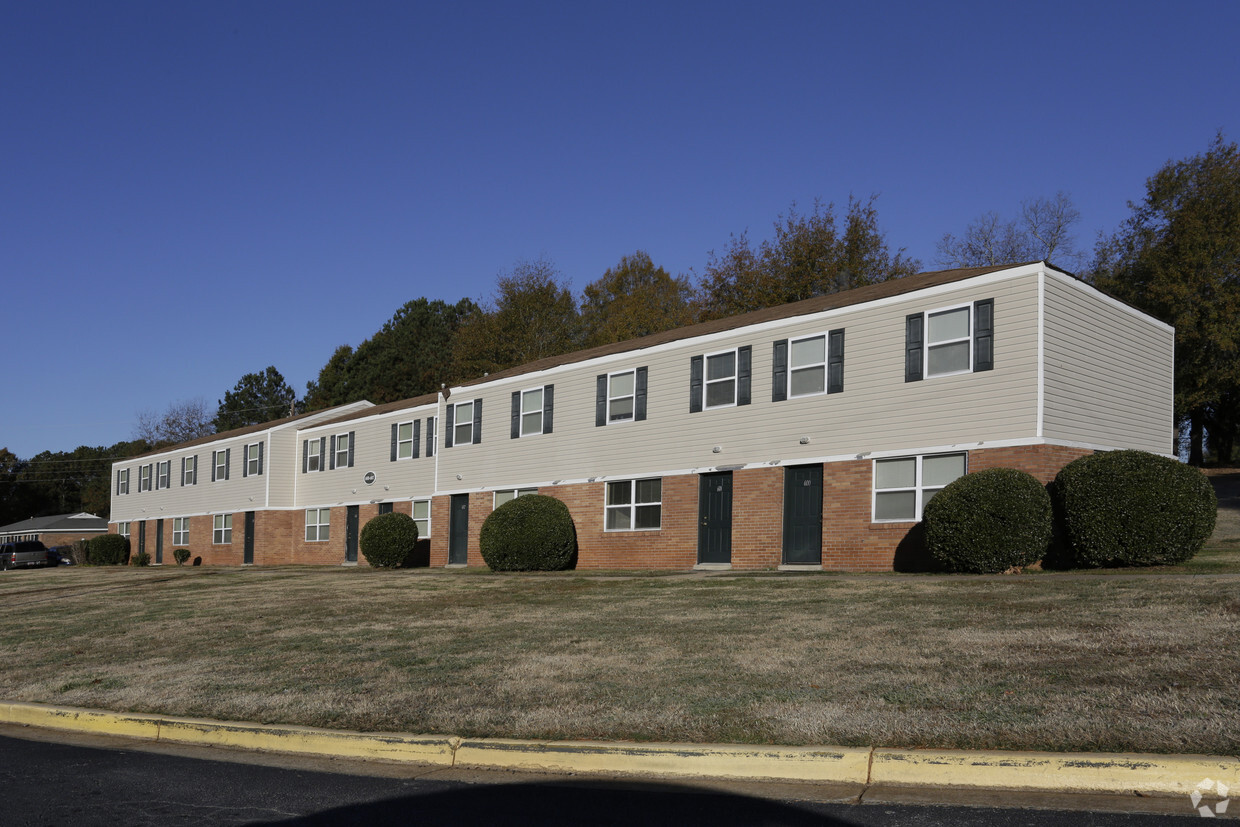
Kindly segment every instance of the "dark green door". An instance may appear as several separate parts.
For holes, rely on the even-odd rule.
[[[157,520],[155,543],[155,564],[162,564],[163,560],[163,545],[164,523],[163,519]]]
[[[359,506],[348,506],[346,524],[346,552],[345,561],[355,563],[358,559],[359,519]]]
[[[137,553],[140,555],[145,553],[146,535],[145,521],[143,521],[138,523],[138,546]]]
[[[787,564],[821,564],[823,482],[823,470],[822,465],[785,467],[783,531],[783,562]]]
[[[732,496],[733,484],[732,473],[728,471],[701,475],[699,494],[699,542],[698,563],[731,563]]]
[[[255,515],[255,511],[248,511],[245,515],[245,521],[244,525],[245,531],[243,561],[244,564],[254,564],[254,553]]]
[[[451,495],[450,505],[449,548],[448,565],[465,565],[467,561],[468,537],[468,514],[469,496],[465,494]]]

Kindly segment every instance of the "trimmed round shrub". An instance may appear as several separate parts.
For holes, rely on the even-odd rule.
[[[1209,480],[1198,469],[1165,457],[1133,449],[1089,454],[1070,463],[1059,472],[1051,489],[1073,565],[1081,567],[1171,565],[1185,562],[1198,552],[1215,527],[1217,500]]]
[[[1053,534],[1052,504],[1045,487],[1028,473],[1011,468],[994,468],[966,475],[957,479],[936,494],[924,509],[927,548],[933,560],[948,571],[980,573],[996,573],[1030,565],[1042,558],[1049,546]]]
[[[173,556],[175,561],[178,566],[182,566],[189,560],[191,553],[188,548],[178,548],[173,550]]]
[[[551,571],[569,569],[574,562],[576,551],[575,527],[569,510],[561,500],[545,495],[527,495],[518,497],[502,505],[486,518],[480,531],[480,550],[485,562],[494,571]]]
[[[404,565],[412,553],[418,540],[418,531],[416,523],[409,514],[390,512],[375,517],[366,523],[360,535],[360,548],[363,555],[371,566],[378,568],[398,568]]]
[[[91,565],[124,565],[128,563],[130,547],[128,538],[117,534],[103,534],[90,539],[88,547],[88,559]]]
[[[142,551],[137,554],[132,556],[130,560],[130,565],[137,567],[146,567],[151,565],[151,558],[148,552]]]

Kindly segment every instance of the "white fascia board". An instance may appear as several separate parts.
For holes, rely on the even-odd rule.
[[[514,383],[535,383],[540,379],[591,365],[601,368],[619,362],[631,363],[636,355],[657,355],[668,351],[688,348],[705,351],[721,340],[750,333],[760,335],[788,326],[817,321],[829,326],[830,320],[848,314],[891,306],[940,295],[962,289],[978,288],[1001,282],[1034,275],[1044,269],[1041,261],[970,278],[916,290],[912,292],[832,309],[788,317],[665,343],[577,361],[537,371],[522,373],[500,379],[449,388],[449,395],[479,393],[485,388],[497,388]]]
[[[1091,294],[1111,307],[1169,333],[1174,334],[1174,327],[1105,293],[1084,281],[1073,277],[1052,267],[1046,267],[1045,272],[1062,283]]]

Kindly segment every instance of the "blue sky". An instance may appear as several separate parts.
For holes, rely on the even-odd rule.
[[[67,2],[8,3],[0,15],[0,254],[6,337],[0,443],[21,456],[130,439],[138,412],[201,396],[212,406],[242,375],[274,364],[300,393],[340,343],[359,344],[411,298],[479,299],[518,261],[546,255],[579,290],[624,255],[642,248],[673,274],[701,271],[709,253],[746,228],[757,241],[789,205],[878,195],[879,222],[890,243],[935,269],[935,241],[991,209],[1012,215],[1022,199],[1068,191],[1082,214],[1081,246],[1118,227],[1149,176],[1168,160],[1203,152],[1217,131],[1240,140],[1240,3],[749,3]]]

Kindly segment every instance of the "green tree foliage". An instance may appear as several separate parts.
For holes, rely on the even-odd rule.
[[[126,565],[129,559],[130,551],[130,544],[128,539],[120,535],[114,534],[103,534],[90,539],[87,554],[89,561],[92,565]]]
[[[575,561],[577,546],[575,527],[571,514],[563,502],[550,496],[534,494],[518,497],[505,503],[491,513],[484,521],[479,536],[479,548],[484,560],[493,571],[553,571],[571,568]]]
[[[838,228],[833,205],[815,202],[813,211],[805,216],[797,212],[795,204],[775,222],[773,239],[765,240],[755,252],[745,234],[734,236],[721,256],[712,251],[698,288],[704,318],[719,318],[845,290],[916,273],[921,263],[906,257],[902,249],[892,255],[877,223],[876,195],[864,202],[850,197],[843,228]]]
[[[21,460],[6,449],[0,449],[0,525],[36,517],[65,513],[88,512],[107,519],[110,515],[111,466],[114,461],[147,452],[153,447],[141,439],[131,442],[121,442],[109,447],[80,446],[74,450],[58,452],[44,451],[27,460]]]
[[[1175,406],[1178,419],[1189,424],[1191,438],[1190,463],[1202,464],[1207,423],[1212,420],[1217,431],[1212,438],[1216,446],[1233,450],[1240,399],[1240,150],[1218,134],[1206,153],[1166,164],[1146,182],[1146,195],[1140,203],[1129,204],[1132,214],[1115,234],[1099,244],[1093,279],[1101,288],[1175,326]]]
[[[949,232],[938,243],[938,262],[948,267],[979,267],[1048,260],[1074,268],[1082,266],[1083,255],[1077,248],[1073,228],[1079,223],[1080,215],[1068,195],[1061,191],[1052,198],[1037,198],[1022,202],[1019,215],[1005,222],[997,212],[989,211],[970,224],[959,238]]]
[[[260,424],[288,416],[296,395],[279,371],[273,366],[269,366],[263,372],[246,374],[238,382],[231,391],[226,391],[213,422],[215,430],[220,433],[249,425]]]
[[[1011,468],[993,468],[960,477],[936,494],[925,508],[926,543],[931,557],[945,570],[979,573],[1000,573],[1012,568],[1028,566],[1044,557],[1052,538],[1052,504],[1045,487],[1028,473]]]
[[[519,262],[511,273],[500,275],[491,305],[476,309],[466,318],[459,331],[455,356],[455,379],[469,379],[575,350],[581,346],[579,314],[575,297],[568,283],[548,259]]]
[[[349,389],[350,367],[354,354],[352,346],[346,344],[338,347],[320,372],[317,379],[307,382],[305,400],[305,410],[313,411],[364,399],[364,396],[354,396]]]
[[[584,347],[593,347],[627,340],[687,325],[694,321],[692,302],[693,288],[686,277],[672,278],[663,267],[656,267],[648,253],[639,250],[631,255],[623,256],[614,268],[610,268],[597,280],[586,286],[583,292],[581,315]]]

